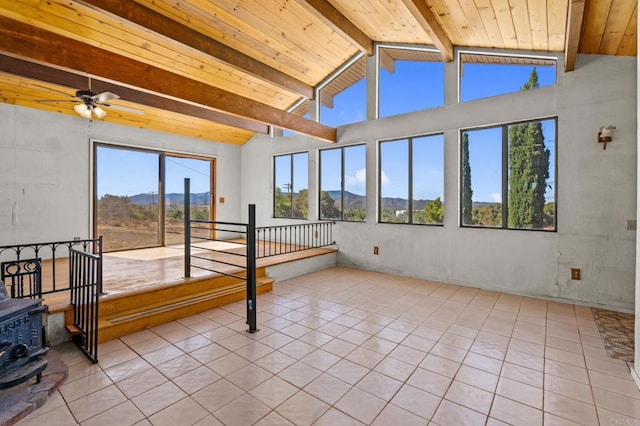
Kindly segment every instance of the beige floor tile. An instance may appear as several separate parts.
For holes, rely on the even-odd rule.
[[[472,345],[469,351],[474,353],[501,360],[504,360],[506,353],[506,347],[498,346],[493,344],[480,341],[475,341]]]
[[[42,426],[46,424],[48,426],[72,426],[77,424],[67,405],[61,406],[51,410],[44,414],[32,417],[30,416],[17,423],[21,426]]]
[[[594,403],[592,391],[591,387],[587,385],[572,381],[571,380],[551,375],[545,375],[544,387],[546,391],[549,391],[584,402],[590,404]]]
[[[598,407],[597,410],[599,420],[601,425],[632,425],[637,424],[640,417],[636,416],[630,416]]]
[[[432,419],[432,424],[436,424],[444,426],[455,424],[470,426],[476,425],[481,426],[485,425],[487,416],[478,412],[446,400],[443,400]]]
[[[159,365],[176,358],[185,354],[182,350],[172,345],[148,353],[142,356],[146,361],[155,366]]]
[[[352,417],[334,408],[331,408],[321,416],[314,424],[314,426],[359,426],[364,425]]]
[[[544,357],[545,350],[545,346],[543,344],[539,344],[514,338],[509,341],[508,349],[511,350],[539,357]]]
[[[116,350],[107,354],[100,354],[99,366],[104,369],[120,364],[126,361],[132,360],[138,356],[136,352],[125,346],[124,348]]]
[[[391,341],[395,343],[401,343],[408,335],[408,333],[397,330],[387,327],[385,327],[376,333],[375,336]]]
[[[300,391],[276,408],[276,412],[283,417],[294,424],[301,426],[310,425],[323,415],[330,407],[329,405],[303,391]]]
[[[376,418],[372,424],[372,426],[393,426],[397,425],[408,426],[424,426],[427,420],[423,418],[392,404],[388,404]]]
[[[109,378],[114,382],[118,382],[147,370],[148,370],[154,367],[143,359],[138,357],[122,363],[107,369],[103,371],[109,376]]]
[[[189,355],[200,362],[206,364],[211,362],[217,359],[230,353],[229,350],[215,343],[213,343],[198,349],[190,352]]]
[[[507,362],[504,362],[500,375],[507,378],[533,386],[540,388],[543,388],[544,376],[542,372]]]
[[[441,397],[444,395],[452,380],[448,377],[421,368],[417,368],[406,383],[412,386]]]
[[[305,387],[304,390],[315,397],[333,406],[351,387],[350,385],[328,374],[323,374]]]
[[[496,388],[496,395],[499,395],[533,407],[539,410],[542,410],[543,396],[543,389],[503,377],[501,377]]]
[[[124,402],[128,398],[114,385],[110,386],[69,403],[68,406],[74,417],[78,422],[82,422],[98,414]]]
[[[185,353],[189,353],[210,345],[212,342],[204,336],[198,334],[198,335],[193,336],[177,342],[173,344]]]
[[[224,425],[235,426],[240,426],[251,425],[269,413],[271,409],[267,406],[246,393],[213,413],[215,417],[221,421]]]
[[[101,355],[106,355],[117,350],[125,349],[126,345],[119,339],[114,339],[109,341],[98,344],[98,350]]]
[[[242,390],[225,379],[221,379],[193,394],[192,398],[207,410],[212,413],[228,403],[242,395],[244,393]]]
[[[255,364],[269,371],[274,374],[278,373],[284,369],[297,362],[296,359],[289,356],[278,351],[274,351],[264,356],[255,362]]]
[[[387,355],[396,348],[398,344],[382,338],[375,336],[373,336],[361,345],[359,345],[363,348],[368,349],[381,354]],[[353,345],[353,349],[342,356],[345,356],[358,346]]]
[[[494,394],[458,381],[453,381],[445,395],[445,399],[484,414],[488,414],[493,400]]]
[[[386,401],[390,401],[400,388],[402,386],[402,382],[375,371],[371,371],[356,385],[360,389],[370,393]]]
[[[402,382],[406,381],[409,376],[415,371],[416,367],[410,364],[408,364],[402,361],[391,358],[385,358],[373,369],[378,372],[379,372]]]
[[[321,349],[318,349],[301,359],[301,361],[317,369],[322,371],[326,371],[342,359],[335,355],[325,351]]]
[[[303,358],[312,352],[317,349],[314,346],[298,340],[295,340],[290,343],[285,345],[277,350],[289,356],[299,360]]]
[[[356,388],[351,388],[334,406],[352,417],[366,424],[370,424],[384,407],[386,405],[386,401],[360,389]]]
[[[168,382],[167,378],[155,369],[151,369],[121,381],[117,383],[117,387],[130,399],[162,384]]]
[[[441,398],[417,388],[404,384],[394,397],[390,403],[423,418],[427,420],[431,419],[441,401]]]
[[[490,416],[496,419],[515,426],[525,426],[542,425],[543,421],[543,415],[541,411],[534,408],[500,396],[496,395],[490,412]]]
[[[327,371],[327,373],[349,384],[354,385],[366,375],[371,370],[361,365],[346,359],[343,359]]]
[[[101,367],[97,364],[92,363],[89,359],[85,358],[84,362],[79,362],[71,366],[68,365],[68,374],[67,379],[63,384],[68,384],[75,381],[102,371]]]
[[[628,366],[625,362],[610,358],[605,360],[596,358],[592,358],[587,356],[585,359],[588,371],[589,370],[597,371],[609,375],[618,377],[624,379],[628,379],[631,373]]]
[[[358,347],[357,345],[344,341],[340,339],[334,338],[322,346],[322,349],[340,357],[344,357],[350,353]],[[375,348],[368,347],[368,349],[373,349]],[[365,343],[363,346],[367,345]],[[396,345],[390,342],[391,344]]]
[[[83,422],[82,421],[82,426],[114,426],[114,419],[117,419],[118,426],[127,426],[134,425],[144,419],[144,414],[130,401],[128,400],[107,410]]]
[[[598,421],[595,406],[591,404],[584,403],[552,392],[545,391],[544,398],[544,411],[583,425],[597,425]]]
[[[147,417],[171,405],[187,396],[181,389],[172,382],[167,382],[133,398],[132,401]]]
[[[300,388],[304,387],[309,383],[322,374],[323,372],[299,361],[281,371],[278,375],[279,377]]]
[[[449,377],[454,377],[460,367],[460,363],[431,354],[428,354],[420,364],[420,368],[421,368]]]
[[[316,330],[313,330],[298,339],[317,348],[318,348],[335,339],[334,337]]]
[[[545,374],[549,374],[569,379],[580,383],[589,384],[589,377],[586,369],[568,364],[551,360],[545,360],[544,370]]]
[[[23,419],[22,422],[29,421],[36,417],[42,416],[42,415],[59,408],[63,407],[67,409],[65,401],[60,394],[59,390],[57,390],[48,399],[43,406],[32,412]]]
[[[173,382],[178,386],[186,393],[190,395],[212,384],[221,379],[221,376],[216,373],[212,370],[205,366],[201,366],[173,379]]]
[[[529,368],[539,371],[544,371],[545,364],[545,360],[543,357],[534,355],[519,351],[509,348],[506,356],[505,361],[518,365]]]
[[[364,332],[368,334],[374,335],[379,332],[385,328],[383,325],[374,323],[364,320],[352,327],[353,329]],[[351,313],[348,314],[351,315]]]
[[[625,379],[594,371],[589,371],[589,375],[592,387],[608,390],[640,400],[640,391],[630,375],[627,379]]]
[[[560,362],[566,363],[578,367],[583,368],[587,365],[585,365],[584,355],[581,353],[576,353],[555,348],[547,347],[545,353],[545,358]]]
[[[176,343],[185,339],[191,337],[198,335],[195,331],[181,325],[180,326],[175,328],[177,329],[167,332],[161,334],[164,339],[172,343]]]
[[[274,410],[254,424],[254,426],[296,426],[278,414]]]
[[[276,376],[274,376],[255,387],[251,390],[249,392],[252,396],[259,400],[266,405],[272,408],[276,407],[296,393],[299,389],[291,384]]]
[[[549,335],[547,335],[546,342],[546,346],[558,349],[567,351],[578,354],[583,354],[582,343],[578,342],[567,340]]]
[[[230,374],[244,367],[249,364],[249,361],[234,353],[230,353],[223,356],[205,365],[220,375],[225,376]]]
[[[61,394],[68,403],[74,401],[106,387],[111,386],[113,382],[108,375],[101,371],[68,384],[63,384],[59,389]]]
[[[226,376],[226,379],[243,390],[248,391],[264,381],[272,377],[272,373],[254,364],[250,364]]]
[[[413,365],[417,366],[424,360],[427,355],[427,353],[423,351],[412,348],[404,345],[405,340],[402,344],[398,345],[395,349],[388,354],[389,357],[394,358],[407,363]]]
[[[173,379],[180,376],[203,365],[198,361],[188,355],[185,354],[157,366],[155,368],[168,378]]]
[[[547,412],[543,413],[544,419],[544,426],[578,426],[579,424],[555,415]],[[604,422],[600,424],[605,424]]]
[[[499,374],[501,370],[503,362],[502,360],[497,359],[478,354],[477,353],[469,352],[465,358],[462,364],[469,366],[494,374]],[[540,358],[541,366],[544,359]]]
[[[384,360],[384,355],[374,351],[361,347],[359,347],[344,358],[370,369],[374,368],[383,358]]]
[[[157,337],[157,335],[150,330],[145,329],[119,338],[122,342],[131,347],[132,345]]]
[[[142,340],[136,341],[130,344],[130,348],[140,355],[144,355],[169,346],[171,345],[171,343],[154,333],[150,332],[152,336],[148,338]]]
[[[593,394],[596,406],[613,412],[620,413],[623,415],[640,419],[640,401],[634,398],[630,397],[608,390],[597,388],[593,388]]]
[[[328,322],[322,326],[317,329],[319,331],[325,334],[332,335],[330,336],[336,337],[348,330],[348,327],[335,323],[331,322]]]

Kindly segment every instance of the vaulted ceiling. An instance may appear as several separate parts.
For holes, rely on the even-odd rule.
[[[270,125],[335,142],[336,130],[285,111],[301,98],[312,98],[313,88],[356,53],[373,54],[374,41],[436,46],[443,61],[451,61],[455,46],[565,53],[565,70],[573,70],[577,53],[635,56],[637,52],[637,0],[200,0],[0,0],[0,101],[74,116],[75,91],[91,89],[95,93],[110,91],[121,97],[110,102],[104,121],[240,145],[257,133],[267,133]]]

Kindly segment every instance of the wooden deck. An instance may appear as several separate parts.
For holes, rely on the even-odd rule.
[[[185,278],[184,269],[184,250],[182,246],[161,247],[109,253],[103,255],[103,300],[129,293],[149,292],[164,287],[200,280],[220,275],[197,267],[201,266],[227,273],[237,273],[240,267],[244,266],[245,258],[236,255],[246,250],[244,246],[234,243],[217,244],[219,251],[211,251],[211,244],[205,243],[201,249],[192,249],[192,254],[198,257],[192,260],[191,278]],[[335,248],[314,248],[260,258],[255,266],[262,268],[335,252]],[[44,301],[52,310],[61,309],[68,305],[69,299],[68,291],[44,295]],[[56,288],[68,288],[68,267],[67,258],[56,259]],[[43,290],[51,289],[52,271],[50,262],[44,261],[43,266]],[[285,247],[259,244],[258,249],[261,253],[276,253],[297,248],[289,246]],[[232,265],[219,264],[211,265],[205,259],[212,259],[229,263]]]

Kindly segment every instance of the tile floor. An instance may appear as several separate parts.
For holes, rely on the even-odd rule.
[[[275,284],[273,292],[258,297],[260,331],[252,335],[245,333],[244,303],[232,304],[101,344],[99,365],[92,365],[69,343],[58,347],[69,367],[69,379],[44,406],[22,421],[21,425],[268,425],[504,425],[567,425],[578,424],[633,425],[640,424],[640,394],[625,362],[608,357],[589,308],[403,277],[336,267]]]

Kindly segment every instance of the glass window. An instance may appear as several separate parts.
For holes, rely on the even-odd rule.
[[[274,217],[281,218],[308,219],[308,154],[306,153],[287,154],[274,157]]]
[[[551,85],[556,85],[556,60],[545,58],[513,57],[492,55],[472,54],[462,53],[460,57],[460,101],[464,102]]]
[[[320,89],[319,93],[320,105],[320,122],[328,126],[335,127],[342,125],[354,123],[366,120],[366,56],[361,56],[355,62],[333,78],[330,82]]]
[[[320,150],[320,220],[366,221],[366,145],[356,145],[345,147]]]
[[[556,167],[556,118],[542,120],[507,124],[497,127],[462,131],[461,138],[462,159],[461,172],[461,224],[467,226],[554,231],[556,227],[555,185]]]
[[[379,184],[380,190],[379,207],[379,222],[390,223],[429,224],[442,224],[444,219],[444,136],[440,134],[380,142],[380,163]]]
[[[444,106],[444,64],[439,53],[425,50],[400,48],[380,47],[379,52],[379,68],[380,72],[378,117],[384,117]]]

